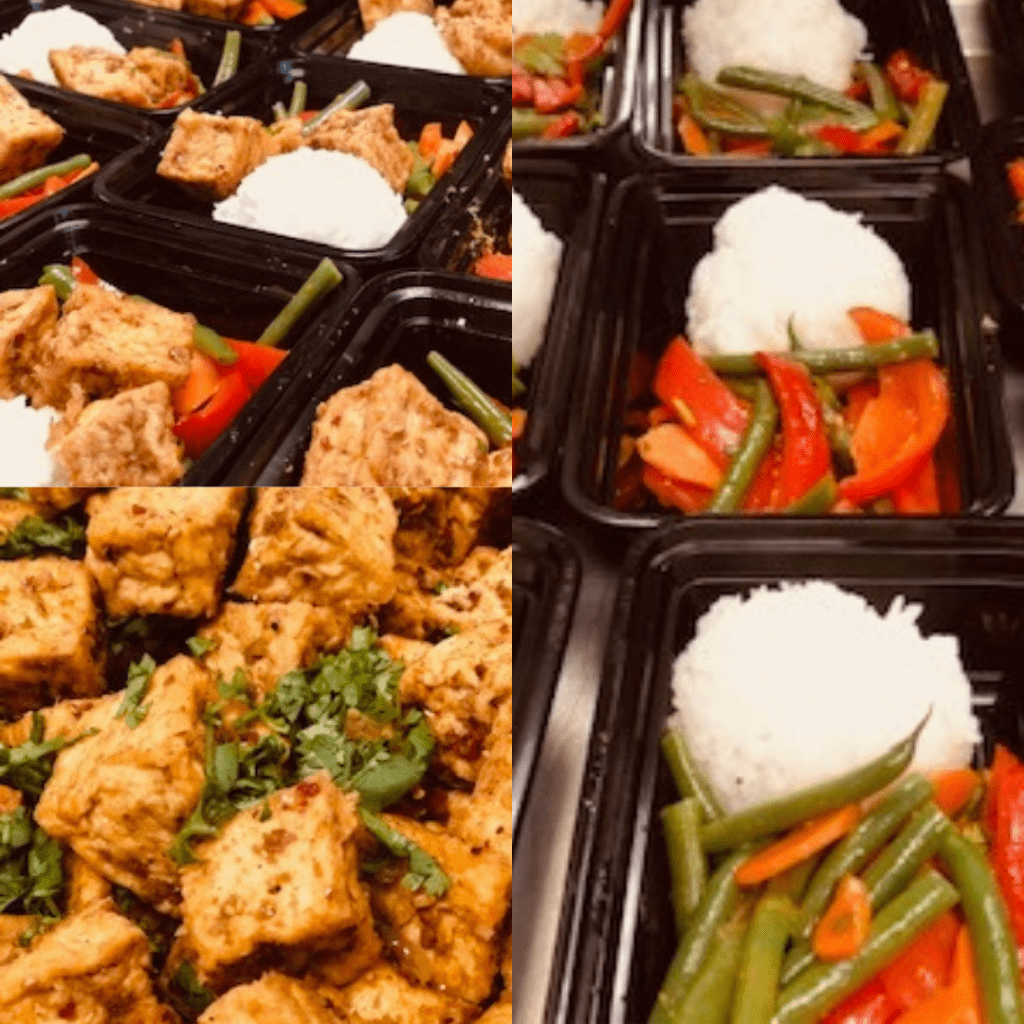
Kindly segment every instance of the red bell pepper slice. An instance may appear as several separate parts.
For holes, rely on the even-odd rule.
[[[985,803],[982,816],[982,823],[989,839],[993,840],[996,834],[998,814],[998,799],[1003,778],[1021,767],[1021,763],[1016,756],[1001,744],[997,744],[989,771]]]
[[[499,281],[512,282],[513,265],[511,254],[497,253],[491,253],[477,260],[473,268],[473,273],[477,276]]]
[[[878,978],[896,1008],[903,1012],[923,1003],[949,982],[955,945],[961,924],[953,912],[947,911],[922,933],[894,960],[878,974]]]
[[[74,279],[79,283],[90,285],[96,285],[100,283],[100,279],[88,264],[80,256],[74,256],[71,261],[71,268]]]
[[[909,325],[904,321],[890,314],[871,307],[855,307],[848,310],[848,315],[855,323],[865,342],[869,344],[885,343],[911,334]]]
[[[833,1009],[823,1020],[821,1024],[890,1024],[897,1014],[898,1009],[888,995],[878,978],[872,980]]]
[[[748,410],[732,391],[723,383],[683,338],[677,337],[670,342],[659,361],[653,384],[653,391],[660,401],[671,408],[679,408],[679,402],[693,420],[687,424],[693,436],[722,468],[726,467],[746,427],[749,416]]]
[[[240,370],[234,368],[222,377],[220,387],[204,405],[187,416],[174,426],[173,433],[182,440],[187,455],[192,459],[201,456],[228,427],[250,398],[250,391]]]
[[[899,49],[892,54],[886,64],[886,72],[899,98],[908,103],[917,103],[922,89],[931,80],[932,75],[915,64],[906,50]]]
[[[534,81],[532,77],[526,74],[518,74],[513,76],[511,80],[512,90],[512,102],[514,106],[532,106],[534,101]]]
[[[960,926],[955,945],[952,975],[949,985],[943,987],[926,1000],[905,1013],[898,1018],[896,1024],[985,1024],[980,1002],[979,987],[975,969],[975,960],[968,925]]]
[[[711,491],[698,485],[670,478],[652,466],[644,464],[642,476],[643,483],[664,507],[676,508],[688,514],[697,514],[705,508],[712,495]]]
[[[558,113],[574,106],[583,96],[583,87],[582,83],[571,84],[561,79],[555,78],[538,78],[534,79],[533,91],[534,95],[533,105],[537,112],[543,114]]]
[[[288,354],[287,350],[257,343],[225,339],[239,356],[234,368],[240,371],[247,386],[252,393],[256,392],[274,372]]]
[[[742,511],[750,513],[765,512],[773,509],[772,500],[775,493],[782,462],[782,453],[780,445],[776,442],[769,451],[760,466],[745,496],[741,506]]]
[[[941,510],[941,505],[938,484],[938,479],[934,454],[930,454],[910,476],[892,491],[893,502],[898,513],[911,515],[938,514]]]
[[[633,0],[611,0],[606,10],[601,24],[590,46],[581,54],[576,59],[584,65],[602,53],[608,42],[616,35],[628,16],[633,4]]]
[[[0,201],[0,218],[6,218],[14,215],[34,205],[44,198],[40,191],[32,190],[34,191],[6,200]]]
[[[219,388],[221,381],[221,372],[217,363],[202,352],[193,349],[189,375],[181,386],[175,389],[172,395],[172,403],[176,419],[181,420],[210,400]]]
[[[783,443],[782,461],[772,507],[785,508],[804,496],[831,468],[831,454],[822,409],[809,373],[805,367],[783,356],[772,353],[758,353],[756,359],[766,373],[779,405]]]
[[[541,138],[549,140],[554,140],[571,137],[579,133],[581,128],[581,122],[578,114],[574,111],[568,111],[547,127],[542,133]]]
[[[1019,950],[1024,948],[1024,766],[1014,759],[1006,762],[990,781],[990,787],[995,788],[994,801],[995,827],[990,854],[993,870],[1002,891]]]
[[[862,138],[857,132],[843,125],[837,124],[826,124],[816,130],[813,134],[823,142],[835,148],[842,154],[856,154],[862,151]]]

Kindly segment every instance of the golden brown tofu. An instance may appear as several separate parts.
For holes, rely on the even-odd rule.
[[[461,778],[471,781],[476,779],[484,746],[501,705],[512,694],[512,624],[510,620],[495,620],[458,634],[434,646],[431,652],[404,673],[401,682],[402,703],[415,703],[424,707],[438,743],[438,757],[442,763]]]
[[[496,937],[509,909],[512,865],[502,857],[489,851],[474,853],[464,843],[432,823],[424,825],[396,815],[384,815],[386,822],[418,845],[436,861],[453,882],[445,896],[437,898],[405,888],[399,879],[385,886],[371,881],[371,897],[375,912],[397,939],[392,945],[402,973],[413,980],[478,1005],[491,995],[499,966]]]
[[[42,558],[0,562],[0,706],[6,716],[18,715],[65,697],[94,697],[104,691],[103,667],[104,653],[99,641],[100,619],[93,593],[93,583],[81,563],[49,555]]]
[[[457,0],[450,8],[439,7],[435,15],[437,26],[449,49],[470,75],[501,77],[513,74],[515,70],[513,55],[513,36],[510,6],[492,2],[481,4],[473,0]]]
[[[205,728],[201,717],[209,684],[207,671],[190,658],[178,657],[155,670],[141,706],[149,706],[142,721],[132,728],[126,718],[116,719],[116,706],[105,708],[86,720],[100,732],[59,753],[51,778],[36,809],[36,820],[51,836],[62,841],[106,879],[127,888],[165,913],[176,913],[180,903],[179,866],[166,854],[185,821],[198,802],[204,779]]]
[[[306,145],[306,140],[302,133],[304,123],[300,117],[283,119],[269,126],[264,133],[264,145],[267,158],[292,152]]]
[[[84,563],[99,584],[109,614],[115,618],[149,614],[165,614],[189,618],[213,616],[218,607],[225,572],[234,548],[234,541],[246,496],[241,488],[126,488],[92,496],[88,501],[88,547]]]
[[[201,863],[184,868],[182,878],[184,927],[180,937],[201,977],[219,987],[230,967],[232,979],[245,978],[245,961],[270,947],[288,952],[292,964],[304,949],[314,959],[316,947],[338,941],[343,933],[354,934],[360,922],[370,915],[368,896],[359,881],[358,851],[354,837],[361,824],[356,813],[357,795],[341,793],[324,772],[269,797],[269,818],[262,803],[241,812],[225,825],[220,835],[195,847]],[[253,962],[257,977],[261,964]]]
[[[478,1024],[512,1024],[513,1018],[513,1008],[511,1000],[504,1000],[495,1004],[486,1011],[479,1019]]]
[[[268,154],[265,131],[261,122],[251,117],[226,117],[185,109],[179,114],[157,169],[158,175],[179,185],[187,192],[203,200],[213,201],[225,199],[234,193],[244,177],[265,161]]]
[[[474,484],[480,487],[505,488],[511,487],[514,476],[514,449],[509,445],[491,452],[479,468]]]
[[[326,1007],[324,999],[311,988],[294,979],[278,973],[268,973],[255,982],[233,988],[209,1007],[199,1019],[198,1024],[308,1024],[342,1024],[338,1017]]]
[[[64,141],[64,129],[46,114],[31,107],[18,91],[4,78],[0,75],[0,184],[6,183],[26,172],[41,167],[49,153]]]
[[[2,914],[0,918],[0,968],[28,952],[26,948],[22,943],[22,938],[38,920],[34,915],[20,915]]]
[[[31,951],[0,967],[0,1018],[7,1024],[55,1024],[66,1021],[82,1024],[171,1024],[175,1017],[155,999],[147,970],[149,966],[148,939],[138,927],[116,913],[98,911],[72,916],[41,938]]]
[[[488,450],[487,437],[468,418],[446,409],[414,375],[397,364],[378,369],[367,381],[339,391],[319,406],[302,478],[303,486],[427,486],[454,487],[471,485]]]
[[[120,703],[121,694],[111,694],[103,697],[72,700],[64,700],[35,712],[27,713],[15,722],[0,725],[0,743],[13,747],[28,742],[31,736],[35,715],[41,716],[44,723],[44,739],[64,738],[69,740],[77,738],[90,728],[90,723],[96,712],[102,722],[106,722],[110,715],[103,709],[113,709]]]
[[[234,21],[245,6],[245,0],[186,0],[186,10],[191,14],[222,20]]]
[[[413,12],[433,16],[435,8],[433,0],[359,0],[359,9],[365,31],[369,32],[381,22],[397,13],[404,12]]]
[[[62,87],[88,95],[142,109],[152,106],[148,90],[149,82],[145,77],[136,73],[127,55],[119,55],[99,47],[74,46],[67,49],[50,51],[48,56],[51,67],[58,82]]]
[[[395,585],[392,541],[398,520],[389,498],[377,489],[267,488],[259,490],[250,524],[250,541],[246,558],[232,589],[238,594],[258,602],[303,600],[357,617],[393,597]]]
[[[330,150],[354,155],[363,159],[380,172],[397,194],[403,194],[415,162],[410,147],[401,139],[394,122],[394,105],[382,104],[354,111],[339,109],[311,132],[306,141],[314,149]]]
[[[387,490],[399,513],[400,523],[395,539],[395,548],[402,560],[440,569],[460,565],[478,543],[504,496],[493,489],[477,488],[429,488],[401,487]]]
[[[132,74],[143,80],[149,108],[158,108],[164,106],[175,96],[190,87],[191,83],[189,68],[185,61],[170,53],[153,47],[138,47],[130,50],[127,57]]]
[[[62,424],[59,439],[51,448],[52,456],[68,482],[76,486],[163,486],[179,481],[185,470],[182,444],[172,432],[175,420],[169,388],[165,382],[160,381],[122,392],[109,399],[100,399],[87,405],[81,413]]]
[[[6,291],[0,294],[0,398],[11,398],[19,394],[27,394],[37,406],[44,403],[35,401],[38,388],[35,379],[37,368],[49,350],[49,339],[57,323],[59,308],[53,286],[45,285],[31,289]]]
[[[342,1024],[467,1024],[477,1018],[477,1008],[459,999],[453,994],[444,994],[412,984],[392,967],[382,964],[364,975],[352,984],[342,989],[322,989],[322,994],[333,1009],[339,1013]]]
[[[73,852],[68,852],[64,858],[64,866],[67,888],[66,893],[67,905],[66,912],[68,916],[96,909],[114,910],[111,883]]]
[[[179,314],[142,299],[116,294],[99,285],[78,284],[65,304],[63,314],[50,340],[50,361],[44,386],[49,403],[63,407],[71,393],[73,384],[78,384],[88,398],[108,397],[122,390],[162,381],[172,390],[184,382],[190,371],[195,320],[191,315]]]
[[[66,510],[85,500],[90,492],[89,488],[55,487],[33,487],[27,489],[31,501],[49,506],[58,511]]]

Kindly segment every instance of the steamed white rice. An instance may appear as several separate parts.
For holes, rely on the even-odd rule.
[[[0,38],[0,71],[16,75],[27,69],[36,81],[53,85],[58,85],[49,62],[49,50],[69,48],[76,45],[101,48],[119,55],[126,52],[108,28],[87,15],[70,7],[61,7],[55,9],[36,12],[28,15],[17,28]]]
[[[449,50],[433,19],[427,15],[415,12],[399,12],[385,19],[352,46],[347,55],[348,59],[453,74],[465,74],[465,70],[457,59]]]
[[[750,594],[721,598],[698,623],[695,638],[674,663],[673,702],[692,753],[727,811],[736,811],[830,779],[875,759],[908,735],[931,708],[931,718],[920,737],[912,767],[925,772],[967,766],[981,734],[970,706],[970,685],[959,659],[958,639],[948,635],[922,636],[916,623],[922,608],[899,599],[881,616],[864,599],[828,583],[817,581],[756,590]]]
[[[722,68],[732,65],[746,65],[792,75],[804,75],[817,83],[842,91],[850,85],[854,63],[867,45],[868,33],[862,22],[846,12],[837,0],[698,0],[684,11],[683,34],[688,63],[701,78],[713,82]]]
[[[23,395],[12,399],[0,401],[0,436],[12,442],[5,445],[0,461],[0,487],[50,486],[56,482],[55,464],[45,446],[51,425],[59,414],[51,408],[33,409]]]
[[[365,161],[353,155],[330,151],[303,148],[294,152],[271,158],[244,179],[234,195],[214,206],[213,218],[218,221],[352,250],[376,249],[387,244],[406,222],[407,216],[402,201],[379,172]]]
[[[534,359],[544,340],[552,300],[558,279],[564,246],[558,236],[546,231],[537,217],[520,196],[513,191],[512,201],[513,271],[513,331],[512,336],[513,358],[516,366],[528,366]]]
[[[811,201],[777,186],[771,186],[732,205],[714,227],[714,249],[700,260],[693,274],[687,303],[688,337],[698,353],[726,353],[788,350],[787,327],[791,318],[800,341],[810,348],[848,348],[862,344],[862,337],[846,311],[857,306],[870,306],[909,322],[911,303],[910,284],[898,254],[871,228],[862,224],[860,216],[837,211],[820,201]]]
[[[598,29],[604,14],[604,4],[598,0],[591,2],[584,0],[513,0],[512,7],[513,32],[515,36],[530,33],[555,32],[567,36],[575,32],[592,33]]]

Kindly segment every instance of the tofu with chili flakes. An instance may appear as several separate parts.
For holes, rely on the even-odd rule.
[[[209,682],[207,671],[190,658],[178,656],[155,671],[142,703],[150,709],[133,729],[125,718],[115,718],[118,704],[102,706],[83,720],[83,725],[100,730],[58,754],[52,776],[36,809],[36,820],[49,835],[66,844],[104,878],[132,891],[165,914],[180,913],[180,868],[166,854],[185,821],[199,801],[204,779],[205,728],[202,719]]]
[[[510,906],[512,863],[489,851],[475,853],[460,840],[434,824],[420,824],[396,815],[383,815],[389,825],[424,849],[451,879],[451,888],[440,899],[405,887],[399,877],[387,885],[371,882],[371,898],[375,913],[395,939],[391,946],[401,972],[409,979],[478,1005],[490,997],[499,968],[497,938]]]
[[[180,940],[200,976],[215,989],[257,977],[283,954],[294,969],[305,959],[314,964],[320,950],[332,950],[354,939],[359,923],[370,916],[368,896],[359,880],[359,855],[355,837],[361,823],[356,813],[357,795],[342,793],[323,771],[290,788],[273,794],[266,802],[271,812],[266,816],[263,802],[240,812],[225,825],[220,835],[194,847],[200,862],[182,871],[183,923]]]
[[[303,600],[356,617],[388,602],[395,592],[393,539],[398,518],[388,496],[376,488],[329,489],[301,487],[297,488],[264,488],[259,491],[250,523],[250,541],[244,562],[231,590],[258,603]]]
[[[64,129],[46,114],[31,107],[19,91],[0,75],[0,184],[6,183],[26,172],[40,167],[45,161],[50,152],[60,145],[65,135]]]
[[[255,118],[238,116],[228,117],[185,109],[179,115],[156,170],[158,175],[181,186],[185,191],[205,201],[223,200],[234,193],[245,176],[262,164],[269,154],[264,126]]]
[[[65,480],[76,486],[163,486],[177,482],[185,472],[182,445],[173,432],[174,418],[170,391],[165,381],[158,382],[121,392],[113,397],[89,403],[81,412],[60,422],[51,432],[51,453]]]
[[[0,744],[11,747],[20,746],[31,738],[34,720],[38,716],[42,718],[44,725],[43,740],[58,738],[73,740],[84,734],[97,709],[115,709],[120,703],[121,695],[116,693],[97,698],[86,698],[74,700],[63,700],[56,704],[27,713],[15,722],[0,725]],[[106,712],[100,712],[101,721],[106,721],[109,716]]]
[[[45,403],[35,400],[40,388],[37,379],[39,365],[49,350],[48,339],[57,324],[59,309],[55,291],[50,284],[30,289],[10,290],[0,293],[0,398],[8,399],[21,394],[27,394],[37,406]]]
[[[478,1008],[450,995],[412,984],[390,965],[382,964],[365,974],[352,984],[342,989],[323,989],[322,993],[329,1004],[340,1016],[341,1024],[469,1024],[477,1019]]]
[[[106,689],[103,673],[104,654],[100,639],[101,626],[92,580],[80,562],[49,556],[40,558],[0,562],[0,705],[7,715],[20,714],[64,698],[97,696]]]
[[[190,73],[185,62],[171,54],[152,47],[134,48],[123,56],[98,47],[73,46],[67,49],[49,51],[49,60],[55,76],[61,86],[80,93],[142,109],[156,109],[191,86]]]
[[[457,0],[449,7],[438,7],[435,16],[437,26],[449,49],[470,75],[504,77],[514,73],[512,15],[510,0]]]
[[[328,1009],[323,997],[301,982],[282,974],[270,972],[255,982],[233,988],[211,1005],[199,1018],[197,1024],[265,1024],[271,1020],[274,1024],[340,1024],[338,1017]]]
[[[153,992],[148,971],[150,963],[148,938],[139,928],[117,913],[99,911],[71,916],[41,938],[31,951],[0,968],[0,1018],[7,1024],[38,1024],[61,1021],[80,1022],[84,1024],[172,1024],[176,1019],[171,1010],[160,1005]]]
[[[415,164],[415,160],[409,147],[401,138],[394,123],[394,105],[381,104],[354,111],[336,110],[326,121],[315,127],[306,140],[310,148],[342,152],[360,157],[380,172],[395,192],[401,195],[404,191]]]
[[[219,606],[224,574],[234,549],[234,540],[246,498],[245,490],[237,488],[125,488],[89,497],[87,504],[88,521],[85,565],[97,581],[110,616],[119,619],[137,615],[160,614],[189,618],[214,616]]]
[[[381,22],[397,13],[404,12],[412,12],[433,16],[435,9],[433,0],[359,0],[359,7],[361,18],[365,31],[369,32]]]
[[[425,566],[440,568],[459,566],[469,555],[505,496],[492,489],[469,488],[391,487],[387,490],[400,515],[399,528],[395,538],[395,550],[404,558]]]

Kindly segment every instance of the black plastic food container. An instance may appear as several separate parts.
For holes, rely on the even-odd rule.
[[[509,351],[511,328],[511,295],[495,283],[448,274],[416,271],[384,276],[366,286],[357,297],[350,317],[342,324],[336,323],[330,337],[331,363],[294,380],[245,449],[237,456],[224,483],[290,486],[300,482],[318,405],[340,389],[366,380],[379,368],[396,362],[415,375],[449,408],[457,408],[444,386],[425,360],[434,348],[501,402],[511,402],[511,383]]]
[[[225,22],[206,21],[202,22],[170,17],[150,8],[101,0],[0,0],[0,35],[13,31],[31,12],[69,6],[105,25],[126,49],[149,46],[165,50],[176,37],[183,42],[186,54],[193,70],[207,88],[207,92],[186,105],[196,110],[216,110],[227,86],[212,87],[223,49],[226,33],[232,26]],[[267,46],[259,40],[246,35],[241,41],[240,62],[236,81],[259,77]],[[142,110],[107,100],[95,99],[98,120],[111,115],[111,111],[131,111],[159,125],[170,125],[183,107],[160,110]],[[69,95],[68,91],[56,86],[40,84],[40,89],[59,96]]]
[[[579,555],[565,536],[552,526],[516,516],[513,522],[513,802],[517,831],[528,796],[564,654],[579,586],[581,570]]]
[[[931,149],[918,157],[839,157],[740,159],[733,157],[694,157],[686,154],[679,141],[672,112],[674,84],[686,69],[682,32],[682,11],[695,0],[649,0],[639,104],[637,144],[645,160],[654,165],[683,166],[713,177],[720,186],[729,183],[721,174],[740,163],[780,172],[796,163],[811,163],[855,183],[880,170],[896,165],[906,173],[934,172],[950,161],[969,155],[980,127],[978,110],[953,18],[946,0],[909,0],[897,4],[887,0],[842,0],[843,6],[867,26],[870,48],[877,62],[884,63],[895,50],[904,49],[951,86]]]
[[[77,94],[62,91],[58,93],[20,78],[12,77],[11,82],[34,108],[47,114],[65,129],[65,137],[61,144],[46,157],[45,164],[62,161],[80,153],[88,153],[101,168],[119,156],[145,143],[151,136],[151,125],[126,110],[117,110]],[[0,238],[39,212],[88,198],[92,191],[93,181],[91,176],[75,182],[70,186],[22,211],[0,221]]]
[[[225,247],[209,234],[183,226],[172,232],[163,224],[143,221],[99,206],[82,204],[35,216],[3,239],[0,262],[0,290],[35,286],[45,264],[68,263],[75,255],[85,260],[99,276],[127,293],[140,295],[176,311],[194,314],[198,321],[231,338],[254,341],[315,268],[318,260],[299,254],[285,253],[254,243]],[[181,483],[193,486],[218,484],[240,445],[264,427],[274,402],[289,385],[319,364],[335,321],[345,313],[360,283],[356,271],[341,263],[342,283],[284,342],[291,353],[210,449],[190,467]]]
[[[567,500],[589,518],[609,527],[646,528],[677,516],[667,512],[616,512],[611,503],[625,407],[630,363],[634,351],[657,358],[672,337],[685,332],[685,300],[692,272],[699,259],[712,248],[712,227],[728,206],[768,182],[754,175],[742,191],[690,192],[688,174],[672,172],[627,180],[613,193],[589,300],[592,309],[583,331],[589,342],[577,376],[563,464],[562,487]],[[1002,367],[997,338],[981,331],[982,260],[967,191],[951,179],[892,183],[887,188],[852,190],[827,187],[811,172],[786,183],[795,190],[849,212],[859,212],[900,255],[911,283],[913,326],[933,328],[941,341],[940,361],[948,372],[952,402],[951,440],[959,469],[962,510],[969,515],[1001,512],[1013,496],[1014,475],[1002,405]]]
[[[636,1024],[647,1019],[676,946],[667,861],[657,812],[677,798],[657,745],[669,711],[673,660],[694,636],[696,622],[717,598],[785,580],[824,579],[862,595],[883,612],[898,595],[924,606],[918,625],[926,635],[941,633],[957,635],[985,738],[984,760],[989,761],[995,741],[1022,750],[1021,644],[1024,639],[1024,528],[1017,520],[944,520],[904,522],[897,533],[883,521],[793,523],[782,520],[691,522],[661,531],[631,551],[618,592],[570,862],[556,963],[546,1016],[546,1024]]]
[[[155,174],[167,136],[163,136],[146,153],[118,161],[97,179],[97,195],[113,205],[180,222],[205,227],[230,240],[257,239],[265,244],[344,259],[362,266],[382,267],[411,255],[442,210],[461,204],[464,193],[500,156],[497,134],[508,117],[508,93],[500,84],[432,75],[426,82],[421,73],[375,65],[312,57],[285,59],[267,67],[263,76],[227,85],[216,110],[225,115],[247,115],[272,124],[274,102],[289,103],[295,80],[304,79],[309,89],[308,109],[320,109],[361,78],[371,87],[371,103],[394,103],[396,127],[403,139],[417,140],[424,124],[439,120],[450,138],[463,118],[475,127],[475,135],[446,174],[388,244],[376,250],[344,251],[319,244],[214,222],[211,216],[212,204],[188,196],[176,185]]]
[[[554,465],[563,437],[569,396],[582,343],[580,335],[587,284],[589,280],[606,196],[606,179],[601,175],[592,175],[570,162],[515,158],[514,187],[547,229],[566,242],[560,276],[553,298],[545,343],[529,371],[521,374],[528,383],[526,432],[517,447],[516,492],[526,492],[545,478]],[[496,167],[466,208],[452,210],[428,237],[420,254],[423,265],[466,272],[479,254],[482,235],[496,239],[502,251],[508,251],[511,226],[511,197],[508,183]],[[504,286],[511,300],[512,285]]]
[[[1013,83],[1016,87],[1014,98],[1017,106],[1008,109],[1021,109],[1021,105],[1024,101],[1024,7],[1015,0],[988,0],[987,8],[991,14],[993,47],[1006,57]]]

